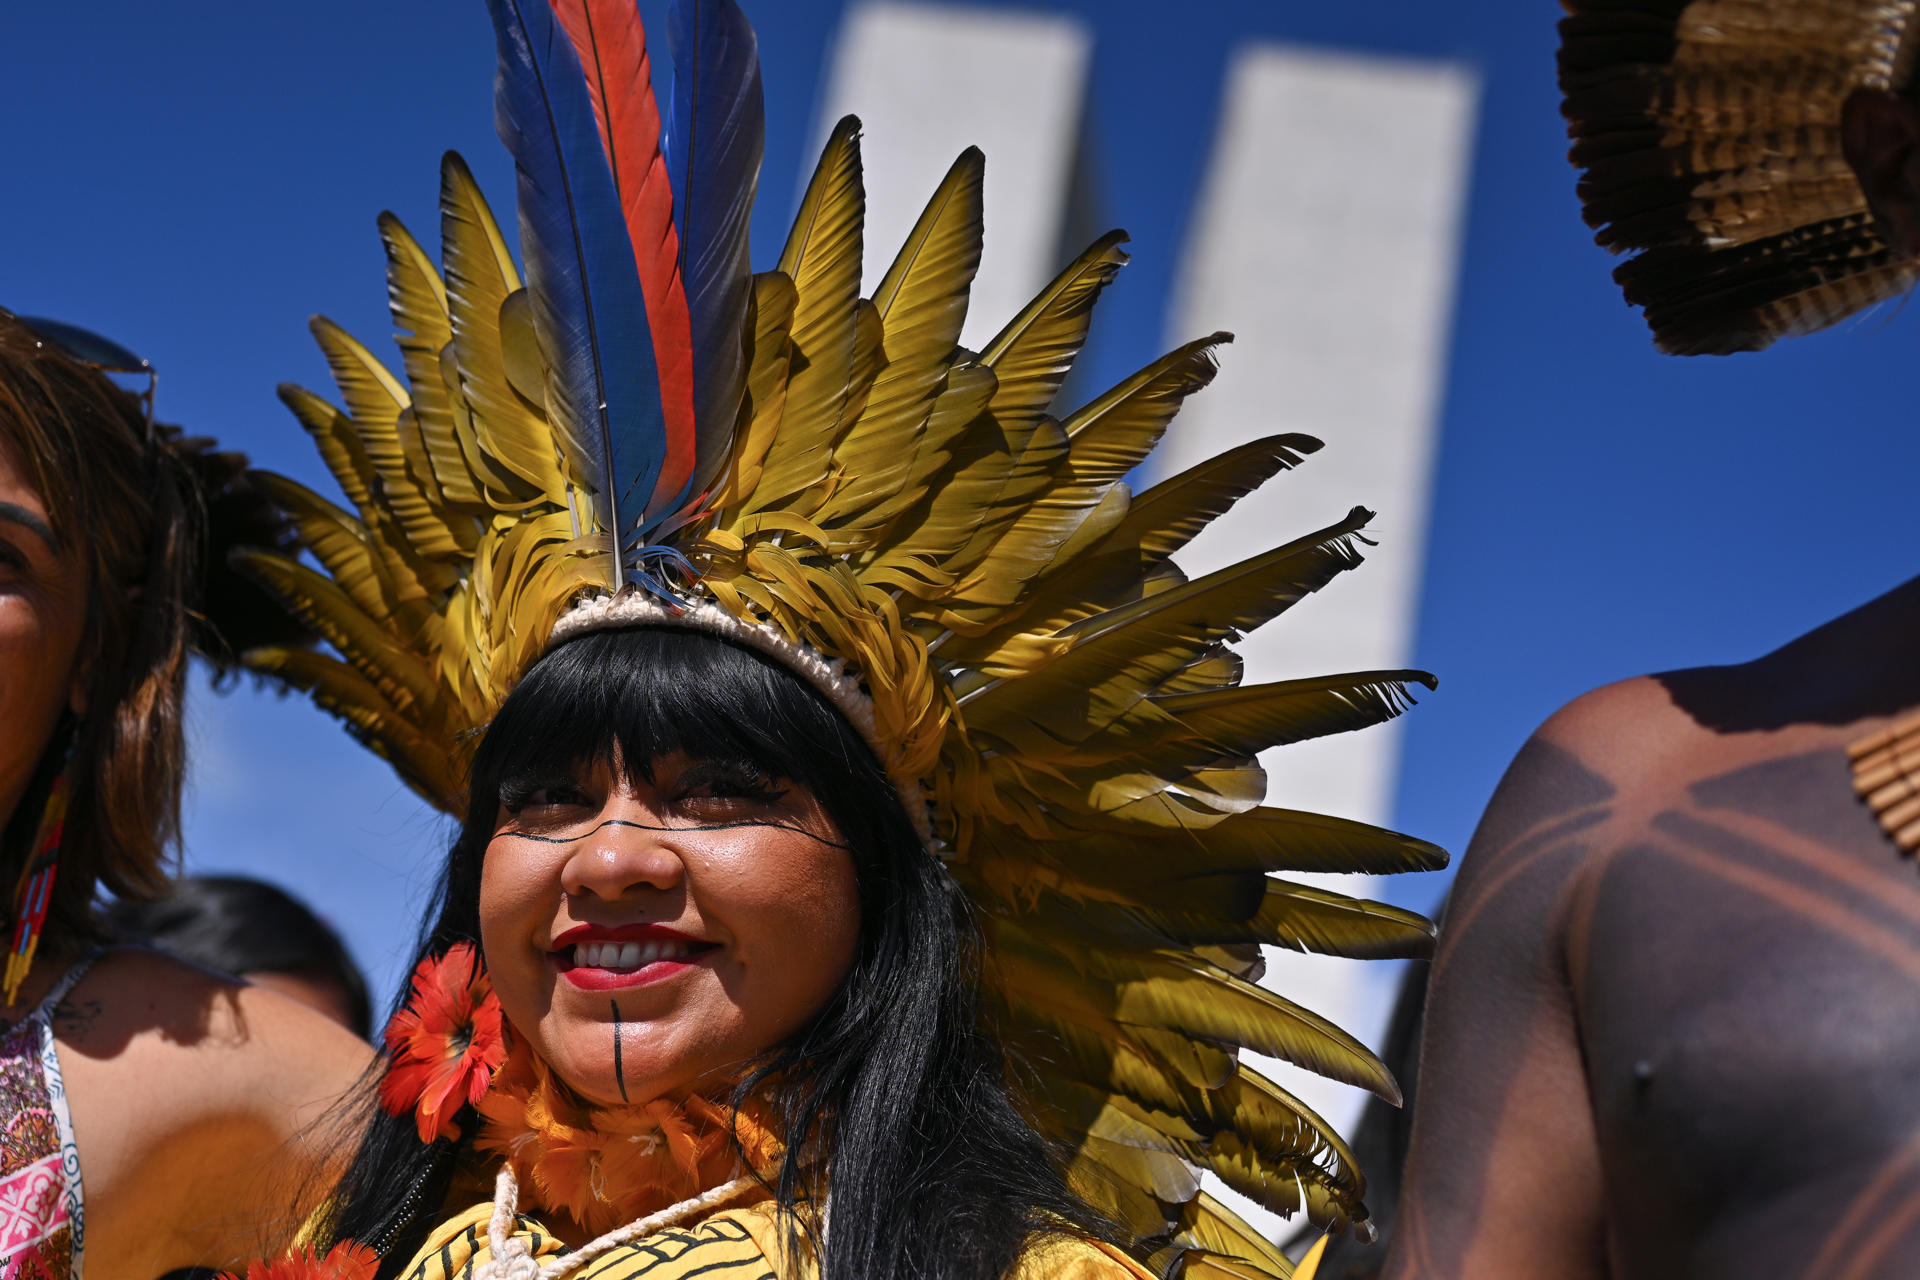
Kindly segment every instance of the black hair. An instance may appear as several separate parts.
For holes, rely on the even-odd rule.
[[[772,1107],[787,1148],[771,1186],[789,1209],[831,1190],[831,1225],[818,1242],[823,1280],[998,1280],[1037,1233],[1063,1230],[1110,1240],[1114,1231],[1066,1186],[1059,1156],[1024,1118],[1012,1092],[1003,1048],[981,1023],[979,937],[966,900],[919,838],[874,754],[820,692],[756,652],[705,635],[670,628],[592,632],[555,648],[535,666],[502,707],[474,756],[467,815],[449,858],[436,916],[423,937],[424,955],[479,936],[479,866],[496,824],[502,789],[613,758],[640,774],[667,753],[739,763],[809,788],[838,826],[852,852],[862,906],[857,957],[837,992],[810,1025],[752,1065],[735,1093],[736,1106],[750,1095]],[[420,1145],[411,1119],[378,1115],[336,1193],[330,1237],[366,1242],[384,1253],[379,1277],[393,1277],[424,1240],[459,1173],[470,1173],[471,1118],[461,1141]]]
[[[203,967],[242,977],[260,973],[282,973],[331,983],[345,996],[352,1029],[364,1036],[370,1032],[371,1012],[367,983],[338,934],[301,901],[274,885],[253,878],[233,876],[188,876],[174,882],[166,896],[154,900],[118,899],[103,912],[108,930],[115,940],[145,943]]]

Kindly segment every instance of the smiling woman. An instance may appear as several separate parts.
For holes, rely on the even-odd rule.
[[[1386,1068],[1340,1029],[1256,985],[1262,943],[1364,957],[1423,954],[1431,928],[1417,916],[1269,877],[1270,871],[1413,870],[1445,861],[1432,845],[1352,822],[1261,806],[1260,750],[1396,716],[1423,672],[1368,671],[1245,688],[1231,642],[1356,565],[1365,511],[1190,582],[1170,558],[1219,512],[1320,446],[1303,435],[1256,440],[1135,496],[1125,480],[1212,372],[1222,333],[1185,343],[1073,412],[1051,412],[1100,294],[1124,262],[1117,231],[1094,242],[977,354],[957,345],[981,245],[983,156],[964,151],[870,299],[860,296],[864,202],[858,120],[833,130],[777,268],[752,273],[746,255],[762,128],[755,36],[732,0],[675,0],[668,19],[675,88],[665,133],[632,0],[495,0],[498,126],[519,168],[524,280],[465,162],[442,166],[443,269],[391,215],[380,220],[405,382],[330,321],[314,322],[347,407],[286,388],[353,511],[287,479],[266,478],[320,562],[260,554],[245,563],[336,651],[258,650],[251,666],[310,691],[460,825],[406,1000],[390,1025],[382,1103],[311,1240],[326,1274],[449,1280],[808,1275],[834,1280],[1289,1276],[1293,1264],[1198,1185],[1202,1169],[1270,1208],[1337,1229],[1364,1222],[1363,1181],[1337,1134],[1237,1056],[1243,1047],[1397,1098]]]
[[[476,1149],[506,1158],[524,1186],[539,1188],[549,1231],[576,1246],[638,1213],[696,1195],[741,1174],[767,1179],[786,1203],[821,1205],[831,1184],[840,1223],[834,1246],[897,1257],[902,1229],[916,1233],[915,1248],[980,1253],[998,1275],[1046,1223],[1102,1237],[1113,1231],[1067,1190],[1046,1146],[1012,1104],[1002,1049],[980,1029],[978,934],[955,887],[926,852],[871,750],[825,697],[763,655],[687,630],[623,629],[592,633],[557,646],[508,697],[476,753],[467,818],[452,853],[430,951],[481,939],[492,990],[509,1029],[512,1060],[481,1101]],[[410,1143],[411,1115],[381,1120],[349,1177],[335,1232],[343,1238],[381,1239],[394,1224],[393,1185],[412,1184],[428,1204],[457,1188],[455,1146]],[[674,1136],[645,1160],[608,1158],[609,1134],[659,1134],[663,1118]],[[943,1133],[941,1178],[928,1183],[926,1133]],[[764,1208],[736,1220],[775,1246]],[[980,1216],[938,1212],[953,1196],[982,1207]],[[818,1232],[810,1211],[786,1224]]]

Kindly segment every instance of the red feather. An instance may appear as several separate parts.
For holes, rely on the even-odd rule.
[[[673,218],[673,192],[660,146],[661,119],[652,88],[645,36],[635,0],[550,0],[551,8],[577,50],[618,192],[637,262],[659,376],[667,448],[647,513],[654,514],[660,503],[673,500],[691,477],[695,458],[694,388],[690,314],[679,267],[679,246]]]

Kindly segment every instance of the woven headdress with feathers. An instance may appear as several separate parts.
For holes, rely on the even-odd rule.
[[[1841,105],[1854,88],[1898,88],[1912,72],[1915,0],[1566,0],[1558,71],[1584,214],[1600,244],[1616,252],[1641,251],[1614,272],[1630,303],[1642,307],[1659,347],[1674,354],[1720,354],[1764,348],[1777,338],[1812,332],[1908,289],[1920,275],[1920,265],[1897,259],[1875,231],[1865,196],[1841,152]]]
[[[1096,241],[978,353],[957,346],[981,243],[982,155],[961,155],[872,296],[860,297],[864,204],[857,121],[833,130],[776,269],[751,273],[746,238],[763,137],[755,38],[731,0],[675,0],[669,21],[675,88],[663,133],[633,0],[489,0],[499,37],[498,128],[517,161],[525,281],[464,163],[450,154],[443,169],[441,267],[390,214],[381,217],[401,373],[324,319],[313,324],[346,407],[292,387],[282,391],[347,495],[349,511],[284,478],[268,478],[321,567],[266,553],[248,565],[336,651],[263,648],[251,664],[307,690],[443,811],[462,809],[463,747],[557,636],[614,625],[694,626],[773,653],[835,700],[863,732],[983,922],[991,1016],[1034,1075],[1038,1122],[1076,1151],[1075,1185],[1198,1277],[1288,1274],[1278,1251],[1196,1186],[1201,1169],[1272,1209],[1336,1227],[1364,1218],[1362,1179],[1338,1135],[1237,1056],[1247,1048],[1397,1099],[1392,1077],[1362,1044],[1311,1012],[1255,985],[1261,943],[1354,958],[1424,955],[1431,927],[1416,915],[1271,877],[1272,872],[1395,872],[1443,865],[1435,846],[1355,822],[1262,806],[1261,749],[1380,722],[1400,712],[1417,671],[1376,671],[1247,687],[1229,643],[1357,564],[1364,510],[1227,569],[1189,581],[1170,557],[1230,504],[1319,446],[1298,434],[1251,442],[1135,495],[1123,479],[1151,451],[1186,396],[1210,381],[1221,333],[1179,347],[1069,414],[1049,413],[1101,293],[1124,261],[1119,233]]]

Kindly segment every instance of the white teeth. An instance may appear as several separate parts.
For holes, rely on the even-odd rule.
[[[687,943],[667,940],[649,940],[644,942],[628,942],[582,943],[574,945],[572,960],[576,967],[616,970],[634,970],[663,959],[686,960],[692,950]]]

